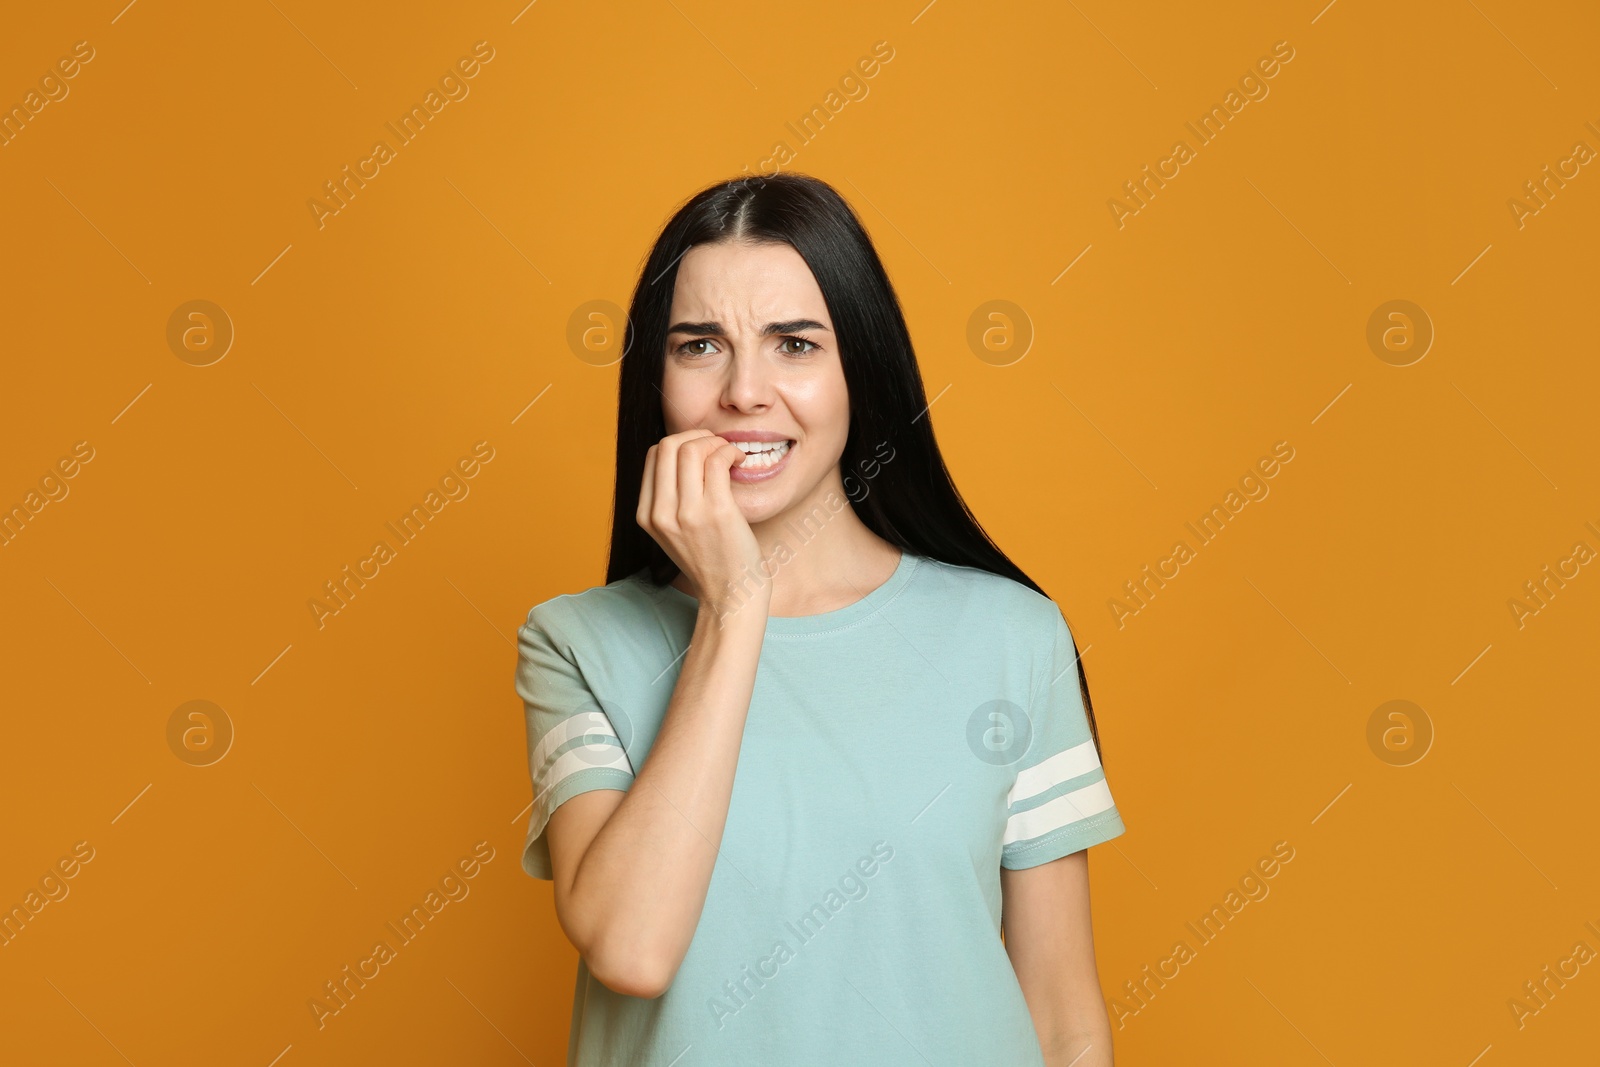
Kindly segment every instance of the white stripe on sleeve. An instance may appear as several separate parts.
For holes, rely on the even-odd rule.
[[[1089,772],[1101,766],[1093,741],[1086,741],[1053,755],[1039,764],[1019,773],[1007,799],[1008,807],[1044,792],[1060,783]]]
[[[553,788],[572,773],[590,768],[607,767],[634,773],[631,763],[607,717],[599,711],[588,711],[569,716],[548,732],[537,745],[530,761],[536,776],[536,804]],[[573,738],[585,738],[585,743],[574,747],[546,766],[551,753]]]
[[[1114,803],[1107,783],[1102,780],[1061,795],[1039,806],[1008,817],[1003,838],[1004,845],[1036,838],[1114,807]]]
[[[537,794],[534,804],[535,811],[541,810],[552,790],[567,778],[576,773],[597,768],[614,768],[633,775],[631,766],[623,749],[617,746],[601,745],[590,745],[570,750],[557,759],[550,767],[545,777],[546,784]],[[607,757],[606,752],[616,753]]]

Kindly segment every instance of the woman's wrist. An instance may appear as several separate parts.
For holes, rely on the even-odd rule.
[[[708,620],[716,629],[749,628],[764,632],[770,604],[770,584],[753,595],[736,595],[715,599],[702,598],[699,602],[699,617]]]

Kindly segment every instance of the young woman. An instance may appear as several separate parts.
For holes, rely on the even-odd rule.
[[[1074,641],[1059,608],[987,538],[952,484],[935,441],[911,341],[891,284],[861,223],[833,188],[812,177],[784,175],[715,184],[689,199],[661,232],[634,293],[620,374],[616,495],[607,584],[537,604],[519,631],[518,691],[525,704],[534,801],[522,863],[529,875],[553,880],[557,919],[579,954],[568,1065],[970,1065],[1103,1067],[1112,1063],[1111,1034],[1094,962],[1086,849],[1124,832],[1101,767],[1093,716]]]

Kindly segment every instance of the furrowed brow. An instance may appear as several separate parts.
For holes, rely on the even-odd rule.
[[[793,333],[806,330],[817,330],[829,332],[828,327],[814,320],[806,319],[798,319],[779,322],[768,323],[762,330],[762,336]],[[721,324],[715,321],[704,322],[680,322],[672,325],[668,330],[668,334],[685,334],[726,336]]]
[[[815,320],[802,319],[767,324],[763,330],[763,335],[786,334],[809,330],[817,330],[828,332],[828,328]]]

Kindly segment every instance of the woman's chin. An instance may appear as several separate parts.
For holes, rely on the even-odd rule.
[[[733,495],[743,517],[752,527],[772,520],[782,515],[790,505],[790,494],[774,486],[757,484],[735,484]]]

